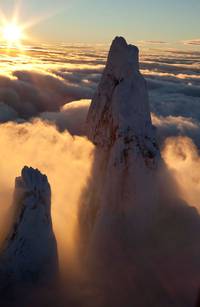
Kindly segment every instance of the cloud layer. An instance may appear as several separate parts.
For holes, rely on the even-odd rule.
[[[26,165],[38,168],[48,176],[52,189],[52,208],[53,222],[59,249],[60,265],[70,264],[71,269],[77,268],[76,257],[76,236],[77,210],[80,197],[90,175],[93,159],[93,146],[85,137],[84,125],[91,99],[99,81],[104,67],[107,55],[107,46],[73,45],[64,45],[54,46],[43,45],[29,48],[24,52],[12,51],[8,54],[2,47],[0,51],[1,62],[0,91],[0,144],[1,151],[0,168],[0,224],[4,226],[4,220],[8,224],[7,214],[11,203],[14,183],[14,178],[20,174],[22,167]],[[140,68],[147,81],[150,97],[150,104],[153,122],[156,127],[163,158],[180,190],[179,195],[190,205],[200,210],[200,155],[200,52],[194,51],[143,49],[140,54],[141,60]],[[3,240],[9,225],[5,225],[5,230],[1,225],[1,235],[0,240]]]
[[[60,257],[62,262],[67,253],[68,261],[72,255],[74,250],[75,238],[74,228],[76,223],[76,212],[80,195],[89,175],[92,163],[93,151],[93,146],[88,140],[83,137],[73,137],[67,132],[62,133],[57,131],[55,127],[39,120],[32,122],[19,124],[13,123],[7,123],[0,125],[0,142],[1,152],[0,167],[1,171],[0,178],[0,214],[1,233],[2,235],[2,226],[7,216],[7,211],[11,204],[15,178],[19,176],[24,165],[31,166],[39,169],[43,173],[47,175],[52,189],[52,211],[54,228],[57,237]]]
[[[49,120],[55,116],[55,112],[59,112],[66,103],[81,99],[91,99],[99,81],[106,61],[108,46],[76,45],[62,45],[58,46],[52,46],[46,45],[36,46],[23,51],[13,51],[8,54],[4,48],[0,49],[1,62],[0,66],[1,70],[0,83],[0,121],[5,122],[9,120],[26,120],[32,117],[38,117],[40,113]],[[158,117],[180,116],[192,121],[200,121],[200,52],[196,51],[182,51],[164,48],[159,50],[153,49],[146,50],[142,49],[140,53],[140,68],[142,73],[146,78],[149,87],[151,110]],[[64,126],[63,110],[61,110],[61,114],[56,116],[61,117]]]
[[[192,45],[199,46],[200,44],[200,38],[196,38],[198,39],[188,40],[183,41],[184,44],[187,45]]]
[[[9,52],[2,47],[0,49],[1,64],[0,89],[0,122],[14,121],[18,123],[24,123],[32,118],[40,118],[48,123],[55,124],[61,132],[67,130],[73,135],[84,135],[84,124],[90,102],[101,76],[107,56],[108,46],[74,45],[63,44],[55,46],[43,45],[30,47],[22,51],[13,50]],[[149,90],[151,111],[154,124],[158,129],[158,136],[162,146],[167,137],[179,136],[191,138],[196,146],[200,147],[200,51],[186,51],[167,49],[141,49],[140,54],[140,71],[146,78]],[[164,45],[160,40],[150,43],[158,43]],[[187,43],[198,43],[198,39]]]
[[[67,130],[73,135],[84,135],[84,124],[91,99],[99,81],[106,61],[108,46],[74,45],[63,44],[55,46],[44,44],[40,46],[30,47],[23,51],[14,50],[9,53],[2,47],[0,51],[1,61],[0,66],[2,74],[0,78],[0,122],[14,121],[20,124],[33,118],[40,118],[48,123],[55,124],[61,132]],[[199,149],[200,146],[200,51],[184,51],[164,48],[160,49],[153,48],[146,50],[145,48],[140,51],[140,71],[146,78],[149,90],[150,104],[153,122],[157,129],[161,147],[167,137],[189,137]]]

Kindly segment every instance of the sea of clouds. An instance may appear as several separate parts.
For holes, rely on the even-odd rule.
[[[83,107],[79,102],[79,106],[72,105],[73,112],[69,107],[63,107],[66,103],[82,99],[91,99],[99,81],[107,58],[108,46],[99,45],[95,46],[87,45],[66,45],[50,46],[44,44],[38,47],[28,48],[23,51],[17,51],[7,52],[3,46],[0,50],[1,61],[0,66],[1,71],[0,80],[0,122],[29,120],[33,117],[39,117],[46,118],[50,121],[55,121],[58,126],[61,130],[68,129],[74,134],[80,134],[77,124],[77,131],[72,125],[70,113],[79,117],[83,120],[87,112],[87,107],[86,102]],[[149,90],[151,110],[155,123],[165,136],[178,134],[190,136],[189,137],[193,136],[196,144],[199,145],[200,141],[197,136],[199,127],[200,117],[200,51],[185,51],[166,49],[142,49],[140,53],[140,69],[147,81]],[[78,119],[75,119],[75,125]]]
[[[9,51],[3,46],[0,47],[0,55],[1,59],[0,66],[1,71],[0,78],[0,113],[1,131],[5,130],[4,123],[11,122],[13,127],[16,125],[15,131],[22,130],[26,123],[35,127],[38,120],[48,125],[54,124],[60,133],[66,131],[73,136],[84,136],[84,125],[90,103],[99,81],[106,62],[109,46],[101,45],[73,44],[75,45],[63,44],[52,45],[44,44],[19,50],[14,49]],[[140,70],[146,79],[148,86],[153,124],[157,127],[157,135],[166,161],[171,169],[179,173],[175,159],[168,159],[165,154],[171,149],[176,158],[181,160],[186,169],[191,170],[191,163],[195,163],[195,169],[200,169],[198,161],[200,144],[200,51],[167,49],[167,43],[160,49],[142,47],[140,51]],[[194,183],[196,189],[200,187],[200,179],[191,177],[191,189]],[[179,143],[180,151],[176,150]]]
[[[6,224],[3,230],[1,226],[0,239],[3,243],[8,231],[8,210],[12,203],[12,197],[15,177],[19,176],[22,168],[26,165],[38,168],[47,175],[52,189],[52,213],[53,223],[58,245],[60,265],[65,267],[66,260],[72,264],[72,271],[77,265],[75,256],[76,252],[76,230],[78,206],[82,192],[86,186],[91,172],[94,154],[94,147],[85,135],[84,125],[91,100],[96,89],[105,65],[109,46],[101,45],[70,45],[62,44],[51,46],[43,43],[39,46],[30,47],[23,50],[6,50],[5,46],[0,47],[0,151],[0,225]],[[167,49],[167,45],[163,45],[163,50],[142,48],[140,52],[140,69],[147,81],[149,92],[150,105],[153,123],[157,128],[157,134],[163,158],[177,183],[182,197],[188,204],[195,207],[200,211],[200,91],[200,51],[186,51]]]
[[[20,51],[15,49],[8,51],[4,46],[0,47],[0,67],[1,71],[0,80],[0,143],[1,153],[0,192],[2,201],[6,198],[7,206],[3,206],[2,222],[6,213],[6,209],[11,202],[15,176],[19,175],[23,165],[30,165],[38,168],[48,176],[52,187],[53,196],[52,200],[54,227],[60,243],[65,229],[73,229],[76,218],[76,210],[81,192],[86,185],[92,164],[93,152],[93,145],[85,138],[84,125],[91,100],[96,89],[105,65],[109,46],[101,45],[70,45],[62,44],[51,46],[44,43],[39,46],[30,47]],[[140,52],[140,69],[147,81],[150,99],[150,105],[153,123],[157,128],[157,133],[163,157],[179,186],[183,198],[191,205],[200,208],[200,159],[199,155],[200,143],[200,51],[185,51],[169,49],[165,46],[159,50],[155,48],[149,49],[142,48]],[[59,243],[59,247],[67,245]],[[68,219],[62,218],[68,214]],[[72,242],[68,242],[72,248]]]

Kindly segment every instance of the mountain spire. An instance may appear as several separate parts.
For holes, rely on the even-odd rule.
[[[155,129],[152,124],[150,113],[147,87],[146,82],[139,70],[138,53],[138,48],[132,45],[128,45],[122,37],[116,37],[113,42],[110,49],[106,66],[96,93],[92,101],[89,111],[86,124],[88,138],[96,145],[96,154],[93,172],[87,205],[83,208],[87,213],[82,213],[87,219],[92,211],[92,221],[87,222],[96,228],[98,223],[94,222],[97,217],[97,220],[115,216],[120,212],[131,220],[131,226],[138,230],[144,231],[146,227],[152,219],[158,203],[157,170],[161,161],[159,149],[156,142]]]
[[[15,214],[14,226],[8,239],[0,261],[1,282],[1,286],[14,288],[22,285],[41,284],[50,282],[55,276],[57,272],[57,266],[58,262],[57,255],[57,247],[55,238],[52,227],[51,212],[51,192],[47,177],[43,175],[36,169],[24,167],[20,177],[16,178],[15,185],[14,199],[13,203]]]
[[[96,145],[107,150],[111,149],[115,144],[120,143],[120,159],[126,159],[128,154],[134,151],[140,152],[149,166],[156,167],[157,160],[160,155],[155,136],[155,130],[151,122],[149,106],[147,86],[145,80],[139,71],[139,66],[138,57],[139,53],[138,48],[132,45],[128,45],[123,37],[116,37],[113,42],[110,49],[106,66],[97,91],[90,107],[87,119],[87,133],[90,140]]]

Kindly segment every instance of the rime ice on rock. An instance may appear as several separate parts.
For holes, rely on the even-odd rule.
[[[119,151],[132,151],[140,153],[146,160],[151,160],[156,163],[155,158],[160,155],[156,143],[154,129],[151,122],[148,97],[148,93],[145,79],[142,76],[139,71],[138,52],[138,48],[132,45],[127,45],[126,41],[121,37],[117,37],[113,42],[110,50],[107,63],[101,81],[90,108],[87,120],[87,126],[88,136],[91,141],[98,146],[108,150],[117,143],[120,143]]]
[[[16,178],[14,198],[15,222],[13,229],[10,236],[7,241],[6,246],[1,261],[1,286],[13,286],[13,287],[22,285],[41,284],[50,282],[55,276],[57,272],[57,246],[52,227],[51,212],[51,192],[47,177],[43,175],[36,169],[24,167],[21,174],[21,177]]]
[[[86,259],[92,268],[92,273],[102,286],[102,294],[107,302],[102,306],[138,306],[147,307],[151,306],[164,307],[194,306],[200,283],[200,249],[199,244],[200,218],[196,209],[190,207],[177,197],[177,193],[174,182],[169,178],[156,143],[155,132],[151,122],[146,83],[139,71],[138,56],[138,49],[134,46],[128,45],[123,38],[118,37],[113,41],[109,54],[107,64],[98,88],[89,110],[86,127],[88,137],[96,146],[93,171],[85,197],[85,202],[81,208],[80,216],[82,235],[85,240],[83,246],[86,250]]]
[[[96,178],[100,181],[93,194],[97,196],[96,199],[93,197],[87,207],[89,211],[96,207],[96,213],[105,223],[109,216],[112,216],[112,210],[116,215],[119,211],[125,215],[137,229],[141,228],[145,228],[152,218],[157,204],[157,186],[155,182],[155,174],[160,162],[160,152],[156,143],[155,130],[152,124],[150,114],[147,86],[145,80],[139,71],[138,48],[132,45],[128,45],[122,37],[116,37],[113,42],[108,56],[108,60],[100,83],[89,110],[86,126],[88,137],[96,146],[96,155],[98,160],[96,167]]]

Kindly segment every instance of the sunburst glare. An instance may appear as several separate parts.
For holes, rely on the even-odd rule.
[[[18,25],[14,24],[10,24],[6,25],[3,29],[3,37],[5,40],[6,41],[10,44],[10,43],[14,43],[20,41],[22,39],[23,35],[22,29]]]
[[[12,15],[8,16],[1,10],[0,11],[0,40],[7,45],[8,49],[12,48],[23,49],[23,44],[28,43],[26,42],[31,42],[37,40],[37,38],[33,38],[31,34],[31,38],[27,33],[27,31],[34,26],[58,14],[63,8],[54,8],[53,11],[48,11],[41,13],[36,16],[29,16],[28,20],[23,20],[22,16],[20,16],[20,10],[22,14],[22,12],[21,7],[22,9],[21,1],[17,0],[15,4],[15,6],[13,10]]]

